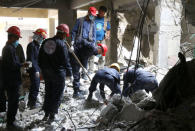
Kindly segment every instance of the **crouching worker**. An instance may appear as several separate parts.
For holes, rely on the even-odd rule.
[[[110,67],[111,68],[104,67],[106,68],[98,70],[94,77],[93,78],[91,84],[89,88],[89,94],[87,100],[90,101],[92,99],[93,93],[96,89],[98,83],[100,84],[99,89],[100,89],[100,93],[103,99],[105,104],[107,104],[107,101],[105,96],[104,87],[106,84],[109,87],[112,92],[110,95],[111,98],[114,94],[121,94],[120,85],[120,77],[119,73],[120,71],[120,67],[117,63],[113,63]]]
[[[68,52],[67,48],[64,42],[69,35],[69,29],[68,25],[64,24],[60,24],[56,29],[57,29],[57,34],[52,38],[46,39],[41,46],[40,51],[38,57],[38,63],[43,75],[43,77],[45,81],[45,96],[44,100],[43,109],[45,113],[43,120],[48,120],[48,122],[52,122],[55,118],[55,114],[59,113],[58,112],[58,109],[61,103],[61,99],[64,91],[66,73],[71,71],[71,67],[69,61]]]
[[[8,34],[8,40],[5,45],[2,52],[2,66],[3,78],[5,89],[7,93],[8,98],[8,102],[7,121],[7,126],[9,130],[17,130],[15,129],[19,127],[14,123],[16,114],[17,114],[19,98],[19,88],[22,82],[21,79],[21,73],[20,69],[22,66],[27,67],[28,67],[30,63],[20,63],[19,58],[16,54],[16,49],[19,43],[18,41],[21,36],[20,29],[14,25],[7,30]]]
[[[142,70],[144,69],[140,69],[134,70],[136,69],[130,69],[129,71],[124,74],[123,79],[124,80],[123,93],[122,93],[125,97],[131,94],[136,92],[136,91],[145,89],[145,91],[149,93],[149,91],[152,91],[158,87],[158,83],[154,75],[149,72]]]
[[[29,106],[31,110],[32,109],[36,108],[36,103],[39,90],[40,84],[40,69],[38,65],[38,55],[40,46],[42,43],[45,38],[46,40],[46,34],[47,34],[45,30],[40,28],[35,31],[33,37],[33,41],[28,44],[27,49],[27,61],[31,61],[32,63],[32,68],[31,68],[28,70],[30,77],[31,84],[29,93],[28,108]]]

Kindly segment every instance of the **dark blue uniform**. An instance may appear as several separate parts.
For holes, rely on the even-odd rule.
[[[6,110],[6,103],[5,90],[3,84],[3,77],[2,64],[2,59],[0,59],[0,112],[5,112]]]
[[[149,72],[145,71],[141,69],[137,69],[135,72],[134,69],[132,69],[130,70],[124,74],[123,79],[124,79],[123,94],[125,96],[129,95],[129,93],[133,93],[139,90],[145,89],[147,92],[152,91],[156,88],[158,87],[158,83],[154,75]],[[128,84],[130,83],[131,85]]]
[[[29,43],[27,47],[27,61],[31,61],[32,63],[32,68],[30,68],[28,72],[29,72],[31,83],[31,85],[29,93],[29,106],[32,106],[36,104],[36,102],[39,90],[40,84],[40,78],[37,78],[36,76],[36,72],[39,72],[40,74],[40,69],[38,65],[38,57],[40,45],[36,42],[34,41],[30,43]]]
[[[100,87],[99,85],[101,95],[103,99],[105,99],[104,86],[107,85],[110,89],[112,91],[111,96],[114,94],[121,94],[120,85],[120,76],[117,70],[116,70],[112,68],[106,68],[98,70],[94,77],[93,78],[89,89],[89,93],[93,93],[96,89],[98,83],[100,83]]]
[[[67,71],[68,75],[71,75],[71,67],[69,61],[67,48],[63,40],[58,39],[57,37],[53,37],[44,41],[40,49],[39,55],[38,58],[39,68],[40,66],[45,82],[45,98],[43,108],[44,111],[49,114],[56,113],[58,113],[58,108],[60,105],[61,101],[60,101],[62,96],[65,84],[65,79],[66,73]]]
[[[87,21],[85,17],[77,20],[75,25],[72,31],[72,41],[75,41],[74,46],[74,52],[79,59],[82,64],[85,68],[87,68],[88,58],[92,56],[93,55],[97,55],[97,50],[95,46],[96,36],[96,30],[95,23],[91,21],[88,20]],[[71,56],[71,62],[73,75],[74,79],[73,84],[74,91],[77,92],[79,91],[80,83],[80,66],[79,64],[73,56]]]
[[[8,97],[8,106],[7,119],[7,123],[11,123],[15,120],[15,116],[17,112],[19,99],[19,95],[18,90],[19,92],[19,87],[21,84],[21,74],[20,69],[21,65],[18,57],[16,54],[16,48],[11,44],[5,44],[7,45],[3,48],[2,55],[2,65],[4,80],[5,89],[6,89]]]

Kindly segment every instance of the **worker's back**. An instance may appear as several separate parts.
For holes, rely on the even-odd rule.
[[[69,68],[69,63],[68,52],[66,46],[63,41],[55,37],[48,39],[44,41],[41,47],[39,54],[38,62],[41,69],[43,73],[43,75],[46,74],[44,75],[48,77],[61,76],[59,77],[64,77],[66,72],[66,69]]]

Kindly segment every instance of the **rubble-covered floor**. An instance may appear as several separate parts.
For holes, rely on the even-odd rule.
[[[66,129],[75,130],[75,129],[83,131],[83,130],[87,130],[91,127],[94,127],[97,123],[97,119],[100,115],[101,112],[106,106],[101,99],[101,98],[98,91],[94,92],[93,99],[94,100],[90,103],[86,102],[86,100],[90,83],[89,81],[85,81],[81,78],[81,85],[82,89],[86,91],[85,99],[74,99],[72,96],[73,93],[72,84],[70,81],[66,81],[66,91],[64,91],[64,95],[62,101],[62,103],[59,109],[59,113],[56,116],[56,120],[50,124],[41,120],[44,118],[44,113],[41,109],[43,103],[44,97],[44,83],[41,83],[40,94],[39,92],[38,101],[40,106],[38,109],[30,110],[28,108],[23,111],[23,105],[24,105],[21,100],[20,105],[20,109],[17,114],[17,123],[21,126],[26,130],[38,131],[47,130],[60,130],[64,128]],[[159,69],[157,70],[155,66],[151,66],[144,69],[146,69],[147,70],[157,74],[157,78],[159,82],[160,81],[166,73],[168,71],[165,69]],[[0,130],[5,130],[6,123],[2,122],[4,123],[0,123]],[[110,94],[110,90],[107,88],[105,89],[106,93],[106,94]],[[1,113],[1,117],[6,117],[5,113]],[[123,83],[121,78],[121,88]],[[91,77],[95,74],[92,74],[91,76]],[[94,129],[92,128],[91,128],[92,131]],[[121,77],[122,79],[122,75],[121,73]]]

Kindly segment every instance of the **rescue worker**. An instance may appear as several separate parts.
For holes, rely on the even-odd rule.
[[[69,50],[71,53],[74,52],[84,67],[87,68],[88,60],[88,58],[92,56],[93,55],[97,55],[98,53],[97,49],[95,45],[96,39],[96,33],[95,22],[94,22],[96,14],[96,8],[94,7],[90,7],[88,11],[88,15],[84,17],[77,19],[76,23],[73,28],[72,33],[72,43],[71,41],[72,46]],[[74,90],[73,97],[78,98],[82,98],[82,92],[80,89],[80,66],[79,64],[73,56],[71,54],[71,61],[73,76],[74,80],[73,81],[73,86]],[[86,73],[86,70],[85,71]]]
[[[123,90],[123,94],[125,97],[131,94],[136,92],[136,91],[145,89],[146,91],[147,92],[152,91],[158,87],[158,83],[154,75],[149,72],[142,70],[144,69],[139,68],[138,69],[134,70],[136,69],[131,69],[127,72],[124,74],[123,79],[124,83]]]
[[[68,51],[66,46],[64,42],[69,35],[69,29],[68,25],[64,24],[60,24],[56,29],[57,29],[57,34],[52,38],[46,39],[41,46],[38,57],[38,60],[39,66],[42,72],[44,80],[45,80],[45,97],[43,107],[43,109],[45,113],[43,120],[53,121],[55,118],[55,114],[59,113],[58,112],[58,109],[61,103],[61,97],[62,97],[65,85],[65,79],[66,73],[70,73],[66,75],[72,76],[71,75],[71,67],[69,62]]]
[[[110,65],[110,68],[106,67],[103,69],[98,70],[94,77],[93,78],[91,84],[89,88],[89,94],[87,100],[90,101],[92,99],[93,93],[96,89],[98,83],[100,84],[99,89],[100,89],[100,93],[105,103],[107,103],[106,96],[105,98],[104,86],[107,85],[110,89],[113,92],[110,95],[111,98],[114,94],[121,94],[120,85],[120,76],[119,74],[120,70],[120,66],[116,63],[114,63]]]
[[[105,40],[109,39],[110,37],[110,30],[111,28],[110,23],[106,17],[105,16],[106,11],[107,13],[107,8],[104,6],[100,6],[98,12],[96,19],[95,17],[96,29],[96,43],[101,43],[105,44]],[[98,69],[100,69],[104,68],[105,62],[105,56],[97,55],[98,58],[99,56],[98,63]],[[94,70],[94,56],[92,56],[91,58],[90,56],[89,63],[89,73],[91,74]]]
[[[20,63],[24,63],[25,61],[25,57],[23,48],[21,44],[18,44],[18,45],[16,49],[16,53],[19,58]]]
[[[29,106],[31,110],[32,109],[36,108],[36,103],[39,90],[40,84],[40,69],[38,63],[38,57],[40,45],[41,45],[44,39],[46,39],[47,32],[43,29],[40,28],[35,31],[33,37],[33,41],[28,44],[27,49],[27,61],[31,61],[32,63],[32,69],[31,67],[28,71],[30,78],[31,84],[30,88],[29,93],[28,108]]]
[[[19,127],[14,123],[16,114],[17,113],[19,98],[19,93],[18,93],[20,85],[21,85],[21,75],[20,68],[23,66],[27,67],[30,64],[28,63],[20,63],[19,58],[16,54],[16,49],[19,43],[18,41],[21,36],[20,29],[14,25],[7,30],[8,34],[8,40],[5,45],[2,52],[2,65],[4,81],[5,90],[6,90],[8,98],[8,102],[7,121],[7,125],[8,129],[14,129]]]
[[[3,76],[2,63],[2,58],[0,58],[0,112],[6,112],[6,103],[5,90],[3,84]]]

